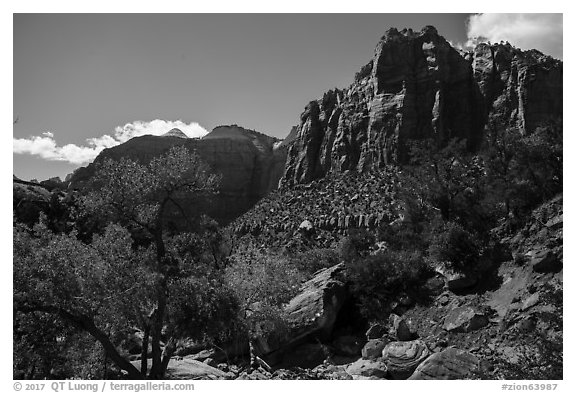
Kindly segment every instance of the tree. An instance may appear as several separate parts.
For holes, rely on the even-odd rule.
[[[75,233],[56,235],[49,231],[42,219],[32,233],[20,226],[14,228],[14,300],[15,314],[45,313],[53,315],[89,333],[100,343],[113,362],[121,369],[125,370],[131,378],[141,378],[140,372],[121,355],[115,338],[131,325],[128,321],[138,320],[142,310],[149,308],[153,300],[150,296],[153,285],[153,277],[146,269],[145,263],[149,256],[144,252],[132,251],[132,239],[126,230],[116,225],[109,226],[103,236],[95,236],[91,244],[86,244],[78,240]]]
[[[405,195],[411,195],[412,198],[416,197],[421,203],[439,210],[444,221],[449,221],[456,218],[467,219],[467,215],[474,212],[482,196],[484,173],[483,162],[480,157],[470,154],[466,149],[466,141],[453,139],[446,147],[439,149],[432,140],[414,142],[412,146],[410,164],[403,169],[402,185],[405,191]]]
[[[290,262],[287,258],[278,255],[266,254],[261,251],[250,246],[244,251],[240,251],[231,256],[232,261],[225,271],[225,279],[227,284],[232,290],[242,306],[240,319],[244,321],[249,343],[251,363],[253,366],[257,358],[258,346],[258,340],[264,337],[272,341],[282,341],[288,333],[288,328],[283,311],[283,306],[296,295],[303,280],[303,275]]]
[[[131,237],[117,226],[109,227],[103,237],[96,236],[90,245],[84,245],[76,239],[75,233],[48,238],[41,233],[47,231],[41,228],[35,235],[47,245],[43,248],[52,254],[42,256],[37,252],[24,253],[19,259],[24,271],[37,278],[38,286],[30,287],[23,278],[16,287],[21,300],[16,303],[16,311],[39,311],[55,314],[85,330],[101,343],[113,362],[132,378],[162,378],[176,346],[174,320],[169,317],[169,304],[170,288],[175,282],[189,277],[182,277],[178,259],[167,249],[164,217],[169,207],[176,208],[186,217],[180,201],[186,194],[213,193],[219,180],[200,159],[183,147],[175,147],[163,156],[152,159],[147,166],[127,159],[118,161],[106,160],[97,169],[95,190],[83,198],[81,204],[85,213],[96,214],[129,229]],[[143,330],[141,366],[139,371],[119,353],[111,336],[104,328],[114,331],[127,327],[135,320]],[[134,249],[133,238],[138,238],[146,247]],[[147,347],[151,346],[151,367],[148,374]],[[111,247],[123,238],[118,251]],[[166,343],[162,351],[161,339],[165,334]],[[77,284],[69,286],[66,281]],[[51,290],[44,294],[46,287]]]
[[[491,201],[487,201],[498,210],[498,204],[502,203],[505,216],[516,218],[529,211],[538,204],[551,197],[562,190],[563,153],[562,140],[562,121],[544,123],[528,135],[524,135],[516,128],[507,126],[496,116],[489,121],[487,128],[486,145],[482,153],[486,164],[487,184],[487,195]]]

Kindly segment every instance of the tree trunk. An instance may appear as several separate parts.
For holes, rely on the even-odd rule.
[[[145,327],[143,337],[142,343],[141,358],[141,374],[144,379],[146,377],[148,362],[148,349],[150,330],[150,326],[148,323]]]
[[[160,378],[164,378],[166,370],[168,366],[170,360],[176,349],[176,345],[175,340],[171,337],[168,341],[165,348],[163,353],[161,366],[159,372],[159,376]]]
[[[129,377],[132,379],[142,379],[139,370],[133,365],[119,354],[116,348],[107,335],[95,325],[94,321],[90,317],[83,315],[76,315],[68,311],[55,306],[34,305],[36,306],[21,306],[16,308],[15,312],[34,312],[36,311],[49,313],[58,315],[84,330],[94,337],[102,346],[113,362],[121,369],[127,372]]]
[[[153,379],[158,379],[162,377],[162,354],[160,344],[162,330],[165,317],[167,310],[167,281],[165,265],[165,256],[166,252],[163,238],[162,221],[163,210],[167,200],[161,203],[157,217],[156,228],[154,233],[154,237],[156,248],[156,254],[157,264],[156,271],[160,276],[156,284],[157,307],[153,316],[151,329],[152,361],[152,365],[149,377]]]

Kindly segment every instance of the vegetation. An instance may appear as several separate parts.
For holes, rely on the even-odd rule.
[[[14,375],[23,378],[162,378],[181,339],[223,347],[232,342],[248,342],[253,358],[258,350],[260,336],[279,341],[289,332],[283,308],[298,292],[301,284],[319,270],[343,262],[350,291],[360,313],[367,321],[381,320],[390,313],[399,294],[425,295],[425,284],[439,264],[459,272],[471,272],[498,242],[492,230],[497,226],[509,235],[520,228],[533,208],[562,190],[562,123],[550,123],[525,136],[491,118],[485,145],[477,153],[468,151],[464,140],[454,140],[442,147],[431,141],[418,141],[412,146],[410,164],[391,175],[370,174],[370,185],[360,189],[353,181],[337,180],[345,185],[355,203],[353,214],[364,208],[359,193],[372,195],[366,206],[383,214],[369,230],[344,229],[331,225],[333,243],[316,243],[322,232],[301,233],[294,231],[273,246],[263,244],[258,234],[239,238],[222,230],[209,217],[202,217],[199,225],[188,216],[191,207],[181,205],[186,198],[214,192],[219,180],[200,159],[183,148],[175,148],[146,164],[126,160],[102,162],[89,193],[67,198],[51,197],[47,212],[14,217]],[[556,336],[545,342],[527,334],[522,340],[544,346],[539,362],[556,365],[551,359],[561,345]],[[517,367],[502,361],[500,368],[508,377],[524,376]],[[177,212],[184,224],[176,227],[170,224],[169,212]],[[298,212],[298,194],[290,196],[293,211],[308,216],[312,211]],[[561,323],[551,315],[537,315],[559,329]],[[266,211],[282,210],[282,204],[271,198]],[[327,211],[332,210],[329,201],[334,191],[317,204]],[[547,300],[558,306],[559,293],[551,291]],[[278,221],[267,235],[285,227]],[[324,184],[320,181],[309,187],[323,190]],[[545,370],[535,378],[550,374]],[[140,364],[129,361],[138,357]]]
[[[19,226],[15,226],[14,245],[14,299],[16,313],[49,313],[87,332],[100,343],[115,365],[133,379],[145,377],[161,378],[175,349],[177,326],[181,327],[183,309],[192,307],[187,299],[194,293],[193,269],[188,269],[186,256],[175,255],[168,247],[164,224],[164,214],[168,204],[179,206],[176,197],[182,193],[212,192],[218,180],[197,157],[183,148],[174,148],[165,155],[154,159],[146,166],[129,160],[105,161],[99,169],[97,179],[100,187],[82,199],[83,212],[106,218],[109,223],[103,235],[95,235],[88,245],[77,239],[77,232],[57,235],[49,231],[44,223],[40,222],[31,233]],[[139,370],[120,353],[116,337],[124,336],[135,326],[143,332],[141,366]],[[151,347],[151,366],[149,371],[147,361],[148,342]],[[135,244],[133,238],[139,238],[141,245]],[[166,344],[161,346],[162,338]]]

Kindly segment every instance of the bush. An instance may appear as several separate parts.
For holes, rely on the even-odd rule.
[[[272,335],[279,337],[286,331],[287,325],[284,318],[283,306],[298,293],[303,276],[290,262],[287,258],[272,254],[267,254],[253,247],[249,247],[243,252],[239,252],[230,256],[230,263],[225,270],[224,279],[227,287],[231,290],[241,306],[239,318],[243,321],[244,328],[248,333],[251,340],[258,336],[267,336]]]
[[[292,259],[292,264],[301,272],[308,277],[312,275],[319,270],[325,268],[333,266],[339,263],[340,259],[338,252],[334,249],[322,248],[314,249],[296,254]]]
[[[452,222],[445,222],[432,229],[430,236],[430,244],[428,248],[428,255],[431,261],[436,264],[442,264],[458,271],[464,271],[473,267],[479,258],[480,250],[479,240],[470,232],[465,229],[459,224]]]
[[[348,261],[346,265],[348,278],[351,282],[351,290],[353,295],[359,303],[361,315],[370,319],[382,318],[382,314],[390,311],[389,304],[399,292],[417,288],[419,283],[427,277],[430,271],[429,267],[425,262],[422,254],[418,251],[398,251],[389,250],[361,259]]]

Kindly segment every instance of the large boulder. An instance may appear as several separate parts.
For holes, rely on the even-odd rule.
[[[233,373],[227,373],[200,361],[185,357],[183,358],[172,358],[169,362],[166,371],[166,379],[178,379],[182,380],[199,379],[215,380],[216,379],[230,379],[234,377]],[[141,366],[140,360],[130,362],[139,370]],[[148,367],[151,368],[151,361],[148,361]]]
[[[444,277],[446,286],[450,291],[456,292],[464,290],[472,287],[477,284],[478,280],[477,275],[472,272],[458,272],[444,266],[438,266],[435,270]]]
[[[535,272],[541,273],[554,272],[561,270],[562,264],[556,255],[552,251],[545,248],[541,248],[537,249],[531,250],[525,254],[528,259],[529,257],[530,264]]]
[[[414,341],[394,342],[389,343],[384,349],[382,353],[382,357],[388,369],[390,376],[394,379],[407,379],[414,371],[421,362],[429,356],[430,352],[424,342],[420,340],[412,340]]]
[[[489,320],[485,313],[474,307],[470,306],[462,306],[452,309],[446,316],[443,324],[443,328],[448,331],[464,332],[468,332],[482,328],[489,324]]]
[[[362,349],[361,354],[362,354],[362,358],[367,359],[374,359],[378,358],[382,356],[382,352],[385,347],[389,342],[389,340],[384,338],[374,339],[370,340],[366,343]]]
[[[358,359],[357,361],[351,364],[346,367],[346,372],[354,378],[352,379],[386,379],[387,375],[387,369],[386,365],[383,361],[379,360]]]
[[[276,364],[281,361],[283,357],[299,345],[311,339],[318,339],[326,342],[331,336],[334,324],[341,309],[348,296],[348,292],[343,281],[344,264],[339,264],[332,267],[323,269],[317,272],[315,276],[303,284],[299,294],[292,299],[284,309],[288,326],[288,331],[278,335],[278,330],[273,322],[258,325],[258,332],[254,335],[252,343],[257,354],[263,357],[271,364]],[[361,345],[358,349],[358,354],[360,353]]]
[[[468,352],[454,348],[448,348],[440,352],[433,354],[421,363],[416,369],[412,376],[409,377],[410,380],[447,380],[466,379],[472,373],[479,368],[479,359]]]
[[[406,320],[399,316],[395,314],[390,314],[389,318],[389,322],[390,326],[389,333],[391,336],[396,337],[398,341],[409,341],[416,338],[416,334],[411,328]]]
[[[300,293],[289,302],[285,309],[286,316],[291,328],[290,341],[299,341],[312,336],[317,336],[321,339],[328,339],[332,332],[333,327],[339,312],[348,296],[347,290],[343,280],[343,274],[344,264],[339,264],[332,267],[321,270],[311,279],[303,284]]]

